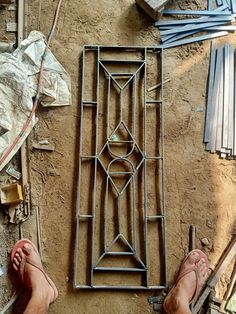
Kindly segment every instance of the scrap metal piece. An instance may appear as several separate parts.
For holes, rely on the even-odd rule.
[[[148,99],[147,91],[149,67],[153,67],[153,62],[158,64],[158,83],[160,77],[163,84],[163,50],[152,47],[144,47],[84,46],[83,51],[82,91],[80,123],[80,143],[75,245],[73,285],[75,289],[141,289],[146,290],[166,288],[167,271],[166,262],[165,199],[164,151],[164,125],[163,86],[155,92],[157,99]],[[153,146],[151,139],[154,135],[157,144]],[[150,118],[155,117],[155,122],[151,123]],[[153,268],[153,265],[159,265],[158,270]]]
[[[32,147],[37,150],[53,151],[55,150],[55,146],[50,144],[40,144],[40,142],[36,143],[38,142],[33,141],[32,143]]]
[[[16,32],[17,30],[17,23],[13,22],[8,22],[6,25],[6,31],[9,32]]]
[[[13,166],[11,165],[10,164],[6,170],[7,175],[8,174],[17,180],[19,180],[21,177],[21,173],[19,171],[15,170]]]

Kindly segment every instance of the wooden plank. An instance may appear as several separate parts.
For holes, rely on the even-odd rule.
[[[223,32],[218,32],[210,34],[204,35],[199,36],[190,38],[188,39],[179,40],[174,42],[165,44],[156,47],[160,48],[158,47],[165,49],[176,47],[182,45],[193,43],[195,42],[207,40],[224,36],[228,35],[228,32],[227,32],[221,31]]]
[[[206,142],[206,143],[210,141],[210,129],[211,131],[210,123],[212,108],[212,104],[213,92],[215,76],[216,58],[216,45],[215,41],[212,41],[211,44],[211,52],[209,69],[208,84],[208,92],[207,103],[206,114],[205,131],[204,142]]]

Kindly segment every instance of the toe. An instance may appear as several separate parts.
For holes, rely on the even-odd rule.
[[[196,263],[199,259],[199,253],[195,251],[194,251],[190,253],[188,260],[190,263],[191,264],[192,264]]]
[[[24,254],[21,248],[20,247],[17,251],[20,257],[23,258],[24,256]]]
[[[17,265],[13,263],[13,268],[16,270],[14,271],[18,271],[18,266]]]
[[[14,265],[17,265],[15,266],[19,267],[20,263],[16,257],[15,256],[13,261]]]
[[[15,257],[18,261],[20,263],[22,259],[22,257],[18,254],[20,253],[16,253],[15,256]]]
[[[22,249],[23,253],[24,253],[29,256],[31,254],[32,250],[32,246],[29,244],[24,244],[23,248]]]

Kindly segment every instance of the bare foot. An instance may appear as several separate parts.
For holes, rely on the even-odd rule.
[[[195,264],[196,268],[196,271],[191,271],[178,280],[177,278],[177,283],[167,296],[164,303],[164,308],[167,313],[180,313],[182,314],[187,313],[191,313],[189,310],[189,305],[196,293],[197,286],[198,284],[198,292],[202,287],[207,279],[209,270],[208,269],[205,259],[200,257],[199,252],[193,251],[188,257],[186,261],[183,264],[181,268],[180,273],[182,273],[193,267]]]
[[[15,270],[19,273],[20,276],[23,271],[23,275],[22,279],[25,286],[32,292],[32,296],[37,297],[37,299],[42,300],[48,305],[56,299],[58,295],[56,288],[52,286],[49,282],[50,279],[46,279],[45,275],[37,267],[43,269],[40,257],[38,253],[34,249],[31,245],[26,243],[22,248],[18,248],[14,256],[13,261],[13,266]],[[27,258],[28,262],[25,262]],[[33,265],[29,264],[32,262]]]

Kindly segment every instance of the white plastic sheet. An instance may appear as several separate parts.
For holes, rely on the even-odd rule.
[[[42,57],[45,50],[46,44],[44,35],[37,31],[32,31],[28,38],[21,42],[20,46],[12,53],[4,53],[0,54],[0,159],[8,147],[13,143],[16,136],[20,133],[22,128],[31,112],[33,105],[33,98],[36,94],[38,79]],[[50,50],[49,50],[45,59],[41,92],[40,95],[42,105],[47,107],[54,106],[64,106],[71,105],[71,85],[69,76]],[[0,165],[0,171],[10,159],[8,158],[4,164]],[[31,130],[35,122],[35,116],[31,124]],[[17,144],[17,150],[23,144],[23,138],[19,146]]]

